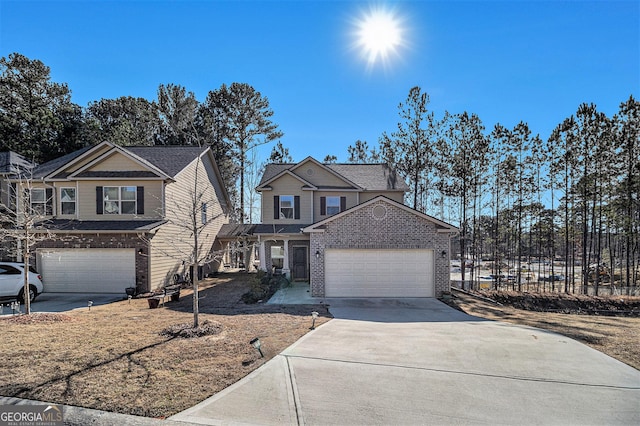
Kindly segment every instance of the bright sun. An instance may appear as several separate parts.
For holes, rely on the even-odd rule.
[[[389,59],[392,54],[397,54],[399,49],[405,45],[404,37],[404,31],[400,20],[392,11],[381,9],[374,9],[355,22],[356,30],[356,41],[355,45],[360,49],[370,68],[379,61],[386,66]]]

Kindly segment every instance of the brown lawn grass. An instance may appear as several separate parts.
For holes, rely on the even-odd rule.
[[[555,332],[574,339],[640,370],[640,318],[636,317],[585,315],[544,312],[539,312],[519,309],[506,305],[496,305],[460,292],[454,292],[455,297],[451,303],[470,315],[488,319],[535,327]]]
[[[288,306],[282,305],[245,305],[239,297],[250,288],[245,274],[230,275],[205,280],[200,291],[200,324],[207,320],[218,327],[220,333],[196,338],[180,338],[162,337],[161,331],[171,326],[193,322],[191,290],[183,290],[180,302],[168,302],[165,308],[149,309],[146,299],[136,299],[59,314],[45,314],[1,319],[3,355],[0,359],[0,395],[45,401],[150,417],[165,417],[181,411],[216,393],[242,378],[293,343],[310,330],[312,311],[319,311],[318,325],[331,319],[325,306],[317,305]],[[264,358],[248,343],[253,337],[259,337],[263,345]]]

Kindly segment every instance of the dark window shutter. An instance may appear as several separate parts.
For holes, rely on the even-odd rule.
[[[340,197],[340,210],[341,212],[346,210],[346,197]]]
[[[144,187],[142,186],[138,186],[137,189],[137,214],[142,215],[144,214]]]
[[[103,187],[101,186],[97,186],[96,189],[96,214],[100,214],[99,215],[103,214]]]
[[[294,218],[296,219],[300,219],[300,196],[294,196]]]
[[[326,197],[320,197],[320,215],[326,215]]]
[[[279,196],[274,196],[274,219],[278,219],[280,218],[279,209],[280,211],[279,204]]]
[[[45,215],[53,215],[53,189],[51,188],[46,188],[45,191]]]

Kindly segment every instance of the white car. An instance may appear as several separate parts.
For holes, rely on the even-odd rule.
[[[6,299],[17,300],[23,304],[25,300],[24,295],[24,265],[20,263],[8,262],[0,262],[0,299]],[[28,273],[29,285],[29,297],[32,302],[43,290],[42,276],[31,266]]]

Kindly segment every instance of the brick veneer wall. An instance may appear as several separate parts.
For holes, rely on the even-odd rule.
[[[149,266],[148,257],[138,253],[141,248],[144,254],[148,254],[148,245],[135,234],[119,233],[117,234],[82,234],[71,237],[63,237],[59,239],[54,239],[42,241],[36,245],[35,249],[80,249],[103,248],[130,248],[135,249],[136,286],[138,293],[149,291]]]
[[[321,252],[320,260],[311,255],[311,289],[313,297],[325,297],[325,280],[324,253],[325,249],[339,248],[362,249],[434,249],[434,256],[435,294],[437,298],[450,289],[449,248],[450,233],[438,233],[435,223],[389,203],[381,200],[354,211],[327,223],[324,232],[311,233],[310,253]],[[443,258],[442,251],[446,251],[447,256]]]

